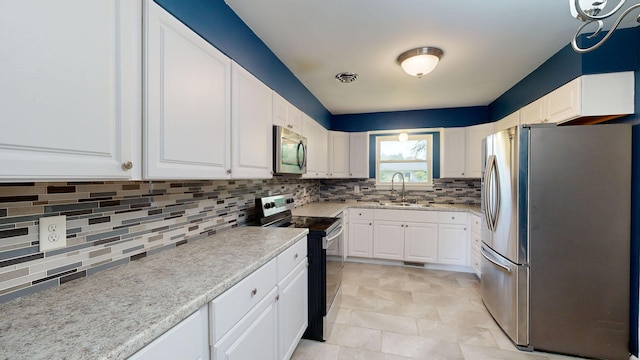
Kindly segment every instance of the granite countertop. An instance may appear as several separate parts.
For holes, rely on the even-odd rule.
[[[318,202],[306,204],[300,207],[295,208],[292,212],[294,216],[309,216],[332,217],[339,216],[342,211],[349,208],[362,208],[385,209],[395,209],[429,211],[454,211],[469,212],[476,215],[481,216],[481,210],[479,205],[455,204],[418,204],[415,206],[402,206],[392,203],[366,202],[346,201],[348,202]]]
[[[140,259],[112,269],[50,289],[0,304],[0,359],[125,359],[143,347],[286,249],[308,233],[308,229],[282,228],[239,227]]]

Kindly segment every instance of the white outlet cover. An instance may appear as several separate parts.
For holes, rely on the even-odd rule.
[[[66,246],[66,215],[59,215],[61,216],[45,217],[39,219],[39,232],[40,252],[61,248]],[[51,241],[52,238],[58,240],[54,241]],[[50,229],[55,229],[55,231],[50,231]],[[52,228],[51,225],[55,225]]]

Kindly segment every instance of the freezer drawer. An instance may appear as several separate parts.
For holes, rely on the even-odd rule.
[[[481,284],[482,297],[486,307],[495,320],[516,345],[522,348],[527,348],[529,343],[528,324],[528,267],[523,265],[516,265],[498,254],[483,243],[481,250],[481,271],[482,275]]]

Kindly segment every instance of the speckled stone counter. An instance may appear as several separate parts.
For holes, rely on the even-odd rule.
[[[131,262],[125,265],[115,268],[47,290],[11,301],[0,305],[0,359],[125,359],[270,260],[307,234],[308,229],[280,228],[239,227]]]
[[[428,206],[401,206],[390,203],[383,204],[376,202],[315,202],[296,208],[292,212],[294,216],[309,216],[332,217],[338,216],[341,212],[348,208],[363,208],[386,209],[418,210],[422,211],[458,211],[469,212],[481,217],[481,211],[480,206],[476,205],[456,204],[431,204]]]

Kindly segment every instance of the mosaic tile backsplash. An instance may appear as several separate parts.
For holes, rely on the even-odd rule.
[[[181,245],[245,223],[254,217],[255,210],[254,199],[269,194],[294,193],[296,205],[318,201],[319,181],[279,177],[269,180],[154,182],[70,182],[14,184],[0,184],[0,303],[98,272],[159,251]],[[38,227],[41,216],[67,215],[67,247],[39,253]]]
[[[321,200],[332,201],[358,200],[363,201],[394,201],[400,194],[374,188],[374,179],[310,180],[282,176],[267,180],[165,181],[143,182],[126,181],[72,182],[47,182],[8,184],[0,184],[0,303],[76,279],[91,275],[97,272],[237,226],[242,226],[253,219],[255,213],[254,198],[274,194],[293,193],[296,206]],[[437,180],[433,191],[407,191],[407,199],[437,203],[454,203],[477,204],[480,200],[479,180]],[[67,215],[67,247],[43,252],[39,252],[38,227],[41,216]],[[360,186],[360,194],[353,194],[354,185]]]
[[[463,204],[480,205],[481,197],[481,186],[480,179],[434,179],[434,185],[432,190],[407,190],[405,193],[405,201],[441,204]],[[395,187],[396,191],[377,189],[375,185],[375,179],[358,180],[352,179],[345,179],[341,180],[322,180],[319,196],[321,201],[340,201],[353,200],[365,202],[377,202],[400,201],[401,197],[401,185]],[[354,193],[354,186],[360,186],[360,193]]]

